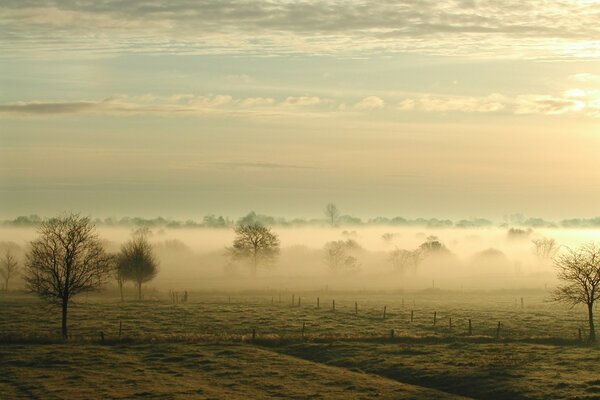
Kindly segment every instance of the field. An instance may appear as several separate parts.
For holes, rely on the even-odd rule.
[[[600,349],[579,342],[579,328],[585,339],[585,312],[547,302],[546,291],[504,292],[444,292],[431,290],[417,293],[347,292],[280,292],[190,293],[188,303],[173,304],[166,293],[148,293],[142,302],[128,300],[122,303],[112,295],[81,297],[70,308],[70,341],[65,344],[58,340],[58,311],[27,295],[12,294],[0,298],[0,321],[2,328],[0,398],[347,398],[350,391],[353,398],[440,398],[458,396],[483,399],[600,398],[600,380],[596,372]]]

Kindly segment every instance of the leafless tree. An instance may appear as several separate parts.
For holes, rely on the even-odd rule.
[[[12,253],[10,249],[6,249],[4,253],[2,258],[0,262],[1,263],[0,274],[3,278],[5,282],[5,291],[8,291],[9,284],[9,280],[18,274],[19,269],[19,265],[15,257]]]
[[[553,259],[557,252],[558,252],[559,248],[555,240],[550,238],[541,238],[532,240],[534,247],[534,253],[537,257],[540,263],[545,263]]]
[[[349,253],[353,250],[360,249],[360,246],[354,241],[349,239],[345,241],[342,240],[327,242],[324,247],[324,261],[332,273],[338,273],[343,271],[350,272],[358,270],[359,266],[358,259]]]
[[[594,303],[600,299],[600,248],[592,243],[588,243],[576,250],[570,249],[556,258],[554,264],[558,271],[558,278],[565,283],[557,288],[552,292],[552,299],[555,301],[564,302],[574,306],[578,304],[585,304],[588,310],[589,332],[589,341],[594,343],[596,339],[593,315]]]
[[[122,297],[122,285],[123,281],[128,280],[133,281],[136,285],[138,289],[138,300],[142,300],[142,285],[147,282],[155,278],[158,273],[158,261],[154,253],[152,246],[147,238],[148,234],[148,230],[140,229],[133,233],[132,238],[127,242],[122,245],[121,250],[117,257],[117,277],[121,278],[120,288]]]
[[[408,250],[396,248],[395,250],[391,251],[388,258],[392,265],[395,270],[402,273],[409,272],[414,273],[422,260],[423,253],[419,250]]]
[[[280,250],[280,243],[277,235],[271,231],[271,229],[260,224],[257,223],[253,224],[244,224],[240,225],[235,228],[235,237],[232,247],[227,248],[227,254],[234,260],[247,260],[250,262],[252,275],[256,275],[258,266],[272,263],[278,257]]]
[[[67,339],[67,314],[69,302],[74,296],[80,293],[99,289],[110,275],[112,259],[104,250],[96,232],[95,227],[87,217],[82,217],[77,214],[70,214],[44,221],[38,230],[39,238],[31,242],[30,250],[26,257],[25,272],[25,281],[28,289],[49,302],[60,305],[62,309],[62,321],[61,330],[63,338]]]
[[[336,205],[332,203],[328,203],[325,207],[324,212],[330,225],[333,227],[336,226],[340,213]]]

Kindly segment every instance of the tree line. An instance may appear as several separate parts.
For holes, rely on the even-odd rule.
[[[38,237],[32,241],[24,263],[24,277],[27,289],[48,302],[59,306],[61,310],[61,333],[65,340],[68,336],[68,307],[73,297],[79,294],[100,289],[112,275],[116,279],[123,301],[123,284],[128,281],[134,282],[138,291],[138,299],[142,300],[142,285],[157,276],[159,263],[148,239],[149,229],[140,229],[133,232],[131,239],[123,243],[118,254],[109,254],[104,248],[91,219],[77,214],[68,214],[43,221],[38,231]],[[576,249],[568,249],[557,256],[558,248],[552,239],[541,239],[534,243],[537,255],[545,258],[552,257],[560,279],[563,283],[552,292],[552,300],[573,304],[583,304],[587,306],[589,327],[589,340],[595,342],[594,305],[600,298],[600,247],[590,243]],[[277,234],[268,227],[255,223],[238,225],[235,229],[235,237],[231,247],[226,248],[226,253],[233,260],[243,260],[250,263],[252,274],[256,274],[258,267],[275,261],[280,252],[280,242]],[[354,270],[358,267],[358,261],[349,251],[360,248],[355,241],[349,240],[328,242],[324,249],[326,262],[334,272],[341,269]],[[432,236],[414,251],[400,250],[391,252],[391,262],[415,268],[422,256],[433,253],[440,254],[450,252],[437,238]],[[9,252],[2,258],[0,271],[6,282],[18,271],[19,265]]]

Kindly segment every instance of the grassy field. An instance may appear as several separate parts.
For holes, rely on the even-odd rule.
[[[442,398],[454,395],[485,399],[600,398],[600,381],[596,372],[600,349],[578,343],[578,329],[585,328],[585,312],[546,302],[545,292],[508,292],[468,293],[428,291],[410,294],[374,293],[294,293],[286,292],[213,294],[191,292],[187,304],[171,304],[166,293],[147,294],[145,301],[121,301],[111,296],[82,296],[70,308],[70,342],[66,344],[59,341],[59,312],[30,296],[16,294],[0,297],[1,362],[0,398],[342,398],[352,392],[352,398]],[[472,336],[467,335],[468,319],[472,319]],[[499,321],[500,337],[496,338]],[[336,310],[331,309],[335,298]]]

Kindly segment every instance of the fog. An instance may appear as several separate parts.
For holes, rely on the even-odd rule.
[[[255,276],[251,274],[249,266],[242,262],[233,262],[226,256],[226,247],[231,245],[235,235],[233,229],[217,229],[201,228],[153,229],[149,236],[160,263],[160,271],[157,277],[145,286],[161,290],[374,290],[483,290],[543,288],[554,286],[556,279],[551,260],[540,260],[535,253],[534,239],[553,238],[560,249],[574,247],[589,241],[600,241],[600,229],[566,229],[560,228],[529,230],[521,229],[510,234],[508,228],[456,229],[403,228],[369,226],[365,227],[310,228],[276,227],[271,228],[279,237],[281,245],[280,255],[272,265],[261,266]],[[29,242],[37,236],[35,228],[1,227],[0,232],[0,248],[10,247],[22,262]],[[395,268],[390,256],[395,249],[412,251],[428,241],[438,241],[448,250],[425,255],[414,268]],[[353,257],[353,264],[334,271],[326,261],[325,245],[333,240],[353,244],[346,252]],[[121,244],[131,236],[132,228],[98,226],[98,232],[109,252],[117,252]],[[23,283],[16,280],[14,284],[18,287]]]

